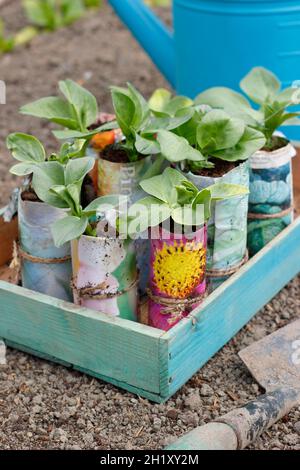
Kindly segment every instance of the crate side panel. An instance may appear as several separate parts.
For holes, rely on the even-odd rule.
[[[169,395],[173,394],[221,348],[269,301],[296,275],[300,272],[300,218],[295,223],[289,227],[252,259],[242,269],[207,298],[200,309],[196,310],[189,318],[184,319],[169,332],[164,335],[169,342],[169,353],[170,357],[169,380],[170,380]]]
[[[86,309],[40,294],[0,281],[0,337],[79,367],[154,393],[159,393],[160,387],[159,338],[162,333],[148,327],[124,320],[114,318]]]
[[[140,389],[123,382],[121,382],[116,379],[99,374],[84,368],[74,366],[70,364],[56,358],[16,343],[10,341],[6,341],[7,346],[24,352],[35,356],[41,359],[53,362],[65,367],[73,369],[96,378],[103,381],[108,382],[117,387],[122,388],[130,392],[141,396],[157,403],[161,403],[165,400],[159,396],[160,395]]]

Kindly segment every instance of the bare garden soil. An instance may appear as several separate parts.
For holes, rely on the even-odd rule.
[[[162,448],[187,431],[247,402],[262,392],[237,355],[239,350],[300,316],[300,277],[294,280],[271,302],[224,348],[170,400],[166,404],[157,405],[85,375],[10,349],[7,355],[7,366],[0,366],[0,449],[151,449]],[[0,79],[5,80],[7,88],[7,104],[0,107],[0,205],[7,203],[11,189],[18,181],[7,173],[12,161],[5,147],[5,139],[8,133],[15,131],[32,133],[42,140],[50,152],[56,147],[48,124],[37,119],[19,115],[18,108],[29,101],[48,95],[57,94],[57,80],[71,78],[85,85],[97,96],[103,111],[112,112],[108,85],[122,85],[129,80],[147,96],[157,87],[168,86],[148,58],[106,3],[98,13],[91,13],[70,27],[51,34],[40,35],[27,47],[16,50],[11,54],[0,57]],[[291,449],[300,450],[300,406],[261,437],[252,448],[258,449]],[[9,33],[25,25],[20,0],[11,0],[0,8],[0,16],[4,18]],[[163,16],[170,22],[169,11],[164,11]]]

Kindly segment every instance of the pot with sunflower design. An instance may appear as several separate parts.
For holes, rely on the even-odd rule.
[[[205,277],[207,242],[207,229],[205,224],[191,233],[186,235],[171,232],[159,226],[159,238],[151,240],[150,268],[149,291],[149,323],[150,325],[163,330],[167,330],[173,326],[200,304],[206,292],[206,281]]]
[[[207,234],[206,224],[210,217],[210,208],[213,201],[225,199],[248,193],[248,189],[240,185],[228,184],[216,184],[199,191],[194,184],[178,171],[172,168],[166,168],[162,174],[140,182],[142,189],[149,195],[138,201],[130,207],[129,212],[132,230],[137,233],[149,229],[151,249],[150,260],[150,272],[148,286],[148,324],[167,331],[201,303],[206,291],[205,270],[206,266]]]

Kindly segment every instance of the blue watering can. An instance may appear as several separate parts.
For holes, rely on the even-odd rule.
[[[236,89],[241,78],[254,66],[263,66],[275,72],[286,86],[300,79],[300,0],[173,0],[174,33],[168,30],[165,26],[145,4],[142,0],[108,0],[123,21],[129,28],[163,74],[178,93],[193,97],[205,89],[214,86],[226,86]],[[300,128],[290,128],[289,137],[300,142]]]

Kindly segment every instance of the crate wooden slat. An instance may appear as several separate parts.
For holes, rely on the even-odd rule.
[[[19,287],[0,280],[0,335],[10,346],[49,360],[54,361],[96,377],[156,402],[164,402],[170,397],[253,317],[282,287],[300,271],[300,216],[295,221],[233,276],[208,297],[198,309],[168,332],[164,332],[144,325],[112,317]],[[15,221],[2,227],[0,212],[0,265],[7,262],[11,253],[12,241],[17,236]],[[296,204],[300,210],[300,156],[294,162]]]

